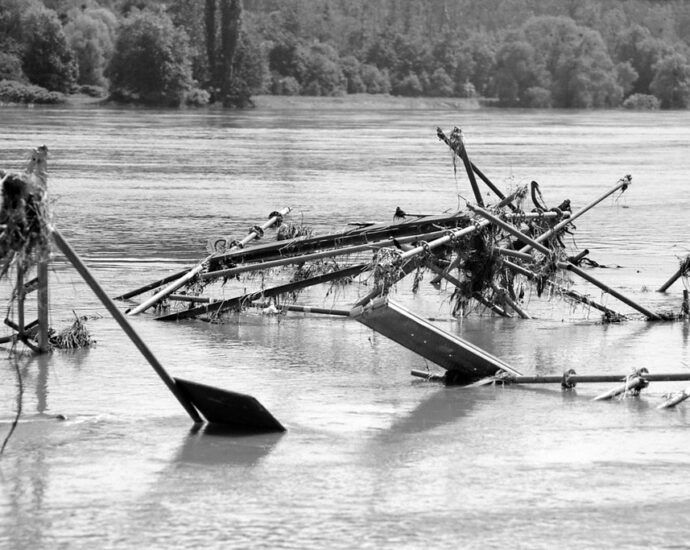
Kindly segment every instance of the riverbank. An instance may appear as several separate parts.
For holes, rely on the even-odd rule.
[[[309,96],[259,95],[251,97],[256,109],[283,109],[290,108],[302,110],[307,109],[338,110],[362,110],[366,109],[389,110],[435,109],[444,110],[476,110],[482,108],[487,100],[480,98],[417,97],[406,97],[383,94],[351,94],[343,96],[333,97]],[[65,97],[63,105],[72,106],[90,106],[109,105],[114,104],[106,98],[94,97],[83,94],[74,94]],[[0,104],[5,106],[22,105],[23,103],[4,102]],[[203,108],[219,109],[223,107],[211,105]],[[197,107],[181,107],[194,110]]]
[[[383,94],[350,94],[345,96],[333,97],[261,95],[253,96],[252,99],[257,108],[264,109],[282,109],[286,108],[307,109],[311,108],[344,110],[371,109],[389,110],[430,109],[444,109],[475,110],[481,108],[481,100],[477,98],[420,97],[406,97]]]

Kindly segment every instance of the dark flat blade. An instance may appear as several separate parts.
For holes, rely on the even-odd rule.
[[[285,428],[257,399],[252,396],[222,389],[181,379],[175,378],[176,383],[180,389],[209,423],[228,427],[238,431],[255,432],[285,432]]]

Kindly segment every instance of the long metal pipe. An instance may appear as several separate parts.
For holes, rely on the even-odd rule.
[[[203,270],[206,263],[215,256],[215,253],[210,255],[179,278],[144,302],[127,312],[130,315],[135,315],[142,312],[151,307],[169,295],[192,279]],[[290,211],[289,206],[279,211],[278,215],[272,217],[261,226],[261,231],[269,228]],[[249,242],[260,237],[260,233],[252,229],[234,248],[240,248]]]
[[[569,262],[557,261],[556,266],[573,272],[619,300],[652,320],[660,320],[659,316],[628,298],[587,273],[580,268]],[[552,256],[553,252],[548,248],[525,234],[518,229],[493,215],[481,208],[470,205],[468,206],[471,210],[513,235],[548,257]]]
[[[536,242],[541,242],[547,239],[564,227],[571,223],[618,190],[622,188],[625,190],[631,183],[630,175],[623,178],[611,189],[598,198],[594,200],[571,216],[555,225],[555,226],[541,235],[536,240]],[[520,252],[526,252],[533,246],[529,244],[520,249]]]
[[[146,359],[154,370],[184,408],[195,423],[203,423],[203,420],[192,403],[180,390],[174,380],[163,367],[148,347],[130,324],[124,315],[99,284],[86,266],[57,229],[50,228],[53,239],[60,250],[65,255],[122,329]]]

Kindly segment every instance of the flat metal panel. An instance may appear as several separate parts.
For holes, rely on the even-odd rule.
[[[279,421],[252,396],[213,387],[181,379],[175,378],[176,384],[209,423],[228,427],[239,431],[268,432],[281,432],[286,430]]]
[[[520,373],[498,358],[465,340],[443,330],[388,299],[378,299],[365,308],[355,308],[351,314],[353,318],[379,333],[445,369],[453,372],[453,379],[458,383],[470,383],[485,377],[492,376],[501,370],[518,375]]]

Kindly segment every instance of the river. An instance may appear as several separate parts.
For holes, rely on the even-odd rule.
[[[95,317],[86,324],[98,344],[91,349],[20,360],[24,384],[22,420],[0,459],[0,547],[5,548],[553,548],[681,548],[688,544],[690,419],[687,404],[666,411],[656,410],[666,394],[689,383],[653,383],[637,398],[592,403],[609,385],[582,384],[565,394],[557,387],[445,387],[410,377],[410,369],[426,369],[425,361],[352,320],[300,314],[272,317],[249,311],[216,326],[201,322],[158,323],[148,313],[132,320],[136,329],[172,375],[254,395],[288,428],[285,434],[236,437],[193,431],[189,418],[65,260],[57,254],[51,266],[51,325],[64,328],[75,313]],[[407,211],[434,214],[457,209],[472,195],[461,165],[454,176],[452,159],[434,129],[461,126],[472,162],[506,191],[536,179],[550,207],[569,197],[576,208],[601,195],[629,173],[633,184],[580,219],[571,244],[590,249],[590,258],[611,267],[590,272],[651,309],[679,311],[683,285],[680,280],[665,294],[654,292],[678,267],[678,258],[689,254],[690,111],[649,113],[420,109],[416,110],[321,108],[317,105],[244,111],[120,109],[89,107],[0,108],[0,168],[20,171],[31,148],[45,143],[50,151],[50,196],[55,222],[112,297],[187,266],[206,255],[207,238],[216,235],[242,236],[274,210],[291,205],[290,220],[306,223],[321,233],[364,220],[390,221],[397,205]],[[524,373],[624,373],[643,365],[651,372],[680,372],[690,369],[689,322],[648,323],[638,318],[619,324],[600,324],[598,315],[554,300],[535,305],[535,320],[501,319],[485,316],[451,320],[448,295],[425,283],[417,296],[406,282],[398,285],[396,299],[496,355]],[[15,415],[18,394],[13,361],[5,350],[0,371],[0,437],[4,438]],[[347,307],[339,295],[309,294],[309,305]],[[626,313],[631,310],[580,281],[575,287]]]

